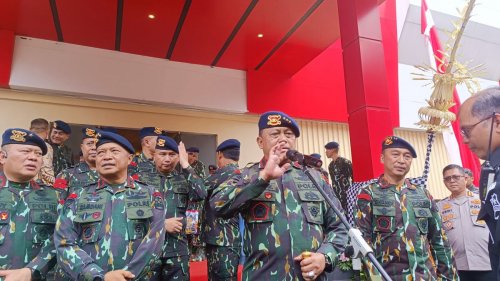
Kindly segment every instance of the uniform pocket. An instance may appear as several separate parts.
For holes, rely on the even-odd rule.
[[[32,240],[33,244],[40,244],[45,242],[46,240],[51,238],[53,234],[57,217],[57,213],[52,211],[44,210],[30,210],[30,219],[32,223]]]
[[[395,231],[395,218],[396,212],[395,207],[391,206],[378,206],[374,205],[373,208],[374,222],[375,226],[374,227],[374,231],[378,232],[391,233]]]
[[[414,211],[416,220],[419,230],[422,235],[424,235],[428,233],[428,226],[429,220],[432,216],[431,210],[428,208],[423,208],[413,207]]]
[[[177,203],[177,207],[183,209],[187,208],[188,200],[188,195],[189,191],[186,185],[183,181],[182,183],[178,181],[173,183],[173,192],[176,194],[178,198]]]
[[[323,224],[323,198],[320,192],[315,190],[299,190],[298,193],[300,200],[301,198],[303,212],[308,222],[312,224]]]
[[[146,234],[149,227],[150,219],[153,215],[151,208],[127,208],[126,213],[127,211],[127,229],[130,240],[142,239]]]
[[[265,191],[257,197],[251,200],[250,201],[249,211],[247,215],[247,223],[256,223],[269,222],[273,221],[275,209],[276,194],[269,191]]]

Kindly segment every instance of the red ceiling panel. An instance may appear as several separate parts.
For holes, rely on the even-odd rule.
[[[329,0],[325,0],[295,32],[275,54],[262,66],[262,70],[277,72],[287,73],[291,75],[298,71],[333,43],[340,37],[340,33],[338,19],[337,1]]]
[[[13,0],[2,0],[4,1],[0,1],[0,30],[6,30],[15,31],[16,29],[18,13],[19,5],[19,1]]]
[[[80,1],[72,0],[70,1],[62,0],[56,2],[64,40],[64,42],[100,48],[110,49],[114,49],[115,43],[115,32],[117,8],[117,1],[90,0]],[[42,2],[49,2],[48,0],[44,1],[36,0]],[[128,1],[124,1],[126,6]]]
[[[38,38],[52,40],[57,40],[56,30],[55,29],[49,1],[31,0],[18,0],[19,4],[17,28],[16,31],[16,35],[23,35]]]
[[[127,0],[124,5],[122,35],[121,51],[139,54],[154,57],[165,58],[168,49],[174,33],[185,1],[181,0],[155,1],[156,0]],[[154,19],[147,18],[150,14],[155,15]]]
[[[237,23],[251,2],[250,0],[219,0],[215,1],[199,0],[193,0],[185,22],[173,53],[172,60],[199,64],[210,65]]]
[[[289,0],[260,0],[254,10],[221,59],[217,66],[230,68],[243,69],[252,69],[262,61],[262,60],[271,50],[285,35],[316,0],[310,0],[294,1],[292,5]],[[258,34],[263,34],[262,38],[257,37]]]

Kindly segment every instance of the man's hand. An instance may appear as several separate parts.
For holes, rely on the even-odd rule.
[[[179,144],[178,148],[179,152],[179,163],[181,166],[181,167],[185,169],[189,167],[190,166],[188,160],[188,154],[186,151],[186,149],[184,143],[181,141]]]
[[[4,277],[3,281],[31,281],[31,269],[27,268],[21,268],[23,269],[5,270],[0,270],[0,277]]]
[[[280,167],[280,155],[282,144],[279,143],[271,148],[268,155],[267,162],[263,170],[259,174],[260,177],[266,181],[269,181],[273,179],[276,179],[282,176],[286,170],[291,166],[287,163]]]
[[[303,259],[301,254],[293,259],[296,261],[300,261],[301,269],[303,278],[307,280],[314,280],[324,271],[326,263],[325,256],[321,253],[311,253],[310,257]]]
[[[104,279],[106,281],[127,281],[132,279],[136,276],[129,271],[123,270],[113,270],[115,271],[111,271],[105,274]]]
[[[171,218],[165,219],[164,226],[167,233],[174,234],[179,233],[181,232],[183,227],[183,222],[182,224],[183,217],[175,217]]]

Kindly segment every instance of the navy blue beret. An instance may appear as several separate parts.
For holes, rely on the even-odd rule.
[[[145,127],[141,129],[139,134],[140,138],[141,139],[147,136],[159,136],[164,134],[164,133],[163,129],[156,127]]]
[[[298,125],[295,120],[286,114],[282,112],[276,111],[269,111],[262,114],[260,118],[258,123],[259,131],[269,128],[280,127],[287,127],[293,131],[296,137],[300,137],[300,130]]]
[[[200,153],[199,152],[199,148],[197,147],[190,147],[185,150],[188,152]]]
[[[416,152],[412,145],[405,140],[399,137],[393,136],[388,136],[390,137],[386,137],[382,143],[382,151],[389,148],[401,148],[408,149],[410,152],[413,158],[417,158]]]
[[[161,150],[171,150],[179,154],[178,145],[175,140],[167,136],[160,135],[162,136],[158,136],[158,137],[155,148]]]
[[[66,122],[59,120],[57,120],[53,122],[53,128],[60,130],[67,134],[71,134],[71,128]]]
[[[310,155],[312,157],[316,159],[321,159],[321,155],[317,153],[314,153]]]
[[[326,149],[334,149],[339,147],[339,144],[337,142],[333,141],[328,143],[324,146],[325,148]]]
[[[96,138],[97,136],[98,130],[95,128],[88,127],[84,127],[83,129],[82,127],[82,139],[91,138]]]
[[[96,144],[96,148],[104,144],[109,143],[114,143],[118,144],[128,151],[129,153],[134,154],[135,150],[131,143],[125,138],[122,136],[118,134],[106,131],[99,131],[97,135],[98,140]]]
[[[228,149],[235,148],[240,149],[240,143],[238,140],[234,139],[228,139],[219,144],[217,148],[216,147],[216,152],[222,151]]]
[[[16,144],[29,145],[38,146],[42,151],[42,155],[45,155],[47,152],[47,148],[46,144],[44,140],[34,133],[28,130],[17,128],[12,128],[5,131],[2,136],[2,146],[9,144]]]
[[[118,133],[118,130],[114,127],[100,127],[100,130],[114,133]]]

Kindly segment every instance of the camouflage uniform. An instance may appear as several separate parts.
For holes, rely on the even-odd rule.
[[[78,164],[74,167],[63,170],[58,176],[54,184],[55,187],[68,189],[68,194],[75,193],[80,189],[87,185],[97,182],[99,176],[96,170],[92,170],[88,164],[83,161]]]
[[[178,234],[165,233],[165,244],[161,258],[163,265],[155,267],[155,275],[162,280],[189,280],[189,253],[186,235],[184,231],[186,224],[186,210],[188,200],[196,201],[203,200],[206,196],[206,191],[203,184],[203,180],[195,174],[194,169],[190,167],[186,169],[183,169],[181,175],[175,170],[166,175],[156,174],[160,182],[160,190],[164,196],[166,212],[165,218],[183,217],[183,230]],[[139,174],[140,179],[143,174]]]
[[[141,182],[143,182],[147,184],[158,188],[160,184],[159,179],[155,165],[154,161],[149,159],[142,153],[134,156],[131,162],[128,167],[128,171],[129,175],[131,175],[136,179],[140,178]]]
[[[191,261],[200,261],[205,259],[205,252],[204,247],[205,247],[204,243],[201,238],[201,232],[205,220],[204,207],[204,200],[202,201],[188,201],[188,210],[194,210],[198,211],[199,220],[198,221],[197,234],[188,234],[187,236],[191,254]],[[206,178],[205,167],[204,163],[200,161],[196,161],[191,164],[195,172],[200,178],[204,179]]]
[[[321,194],[314,186],[298,164],[294,164],[279,178],[268,183],[258,178],[259,172],[265,166],[264,161],[246,167],[240,172],[236,171],[232,178],[219,186],[215,191],[210,200],[210,204],[221,217],[231,217],[236,213],[240,212],[245,221],[244,239],[244,253],[246,257],[243,274],[243,280],[303,280],[300,263],[292,260],[304,251],[311,251],[325,254],[327,264],[324,270],[331,271],[337,263],[339,253],[343,252],[347,239],[346,228],[324,200]],[[311,173],[320,186],[329,194],[340,209],[340,204],[329,187],[316,170],[310,169]],[[315,280],[327,280],[324,272]]]
[[[18,269],[27,267],[39,271],[43,279],[47,273],[56,263],[56,252],[53,241],[53,234],[57,217],[58,202],[64,197],[64,190],[57,190],[45,185],[40,185],[34,181],[26,183],[16,183],[8,181],[4,175],[0,172],[0,269]]]
[[[114,270],[122,269],[130,271],[136,276],[136,280],[149,280],[152,275],[151,268],[160,255],[164,240],[164,222],[165,208],[161,192],[155,192],[153,188],[128,178],[126,183],[113,187],[102,180],[84,187],[69,195],[57,222],[54,240],[57,250],[58,264],[72,280],[92,280],[96,277],[103,277],[105,273]]]
[[[361,189],[357,202],[356,224],[361,231],[368,244],[374,249],[374,255],[394,281],[403,280],[458,280],[457,270],[449,243],[442,227],[438,208],[427,190],[422,186],[413,185],[407,180],[399,187],[387,183],[382,175],[377,181]],[[371,274],[377,274],[371,264],[366,263]]]
[[[339,157],[334,161],[329,164],[329,171],[332,181],[331,185],[333,189],[335,194],[341,203],[343,209],[347,211],[347,191],[353,182],[353,178],[352,165],[351,161],[343,157]]]
[[[53,149],[53,165],[54,175],[58,175],[59,173],[65,169],[72,167],[74,164],[72,152],[71,148],[67,146],[64,144],[60,145],[52,144],[51,145]]]
[[[208,262],[208,276],[211,281],[237,280],[237,273],[241,250],[241,237],[239,227],[239,217],[237,213],[233,217],[226,219],[216,217],[213,209],[210,208],[209,200],[206,200],[205,207],[205,219],[203,235],[203,240],[206,244],[206,251]],[[238,168],[238,164],[230,164],[218,170],[212,175],[206,179],[205,184],[209,198],[214,190],[221,184],[230,178]]]

